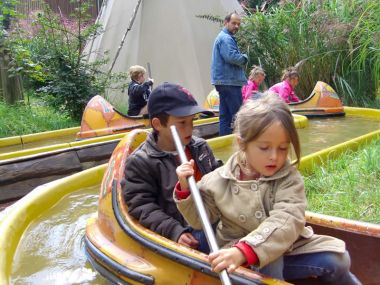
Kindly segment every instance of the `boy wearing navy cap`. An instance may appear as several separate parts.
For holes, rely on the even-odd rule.
[[[199,180],[202,176],[220,166],[221,162],[215,158],[206,141],[200,138],[192,136],[194,115],[209,112],[199,106],[189,91],[179,85],[168,83],[163,83],[155,88],[150,95],[148,103],[148,111],[153,131],[146,140],[127,160],[125,170],[124,198],[128,206],[129,214],[139,220],[141,224],[163,236],[179,243],[207,253],[209,250],[205,236],[202,231],[196,231],[190,228],[178,210],[173,200],[173,191],[178,178],[176,174],[176,168],[180,163],[170,131],[170,126],[175,125],[188,158],[194,160],[195,170],[195,179]]]

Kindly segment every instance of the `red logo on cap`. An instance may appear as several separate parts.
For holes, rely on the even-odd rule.
[[[193,96],[190,92],[190,91],[183,87],[181,87],[181,90],[188,95],[188,97],[194,100]]]

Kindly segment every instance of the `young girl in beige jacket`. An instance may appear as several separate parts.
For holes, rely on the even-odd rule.
[[[305,227],[305,211],[307,204],[302,177],[294,165],[300,161],[300,143],[291,112],[285,102],[275,95],[269,94],[257,100],[247,102],[236,115],[235,132],[239,150],[229,159],[225,165],[204,176],[198,184],[211,224],[217,223],[216,236],[219,246],[224,248],[208,256],[213,271],[219,272],[224,269],[233,272],[240,266],[252,266],[257,270],[269,276],[283,280],[293,280],[317,276],[325,284],[362,284],[350,271],[350,258],[343,241],[329,236],[315,235],[311,227]],[[193,228],[200,229],[201,223],[188,188],[187,177],[193,175],[193,161],[179,165],[176,171],[179,178],[174,194],[178,209]],[[288,154],[291,148],[297,158],[293,164],[288,159]]]

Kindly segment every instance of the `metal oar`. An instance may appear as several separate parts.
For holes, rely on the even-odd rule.
[[[196,182],[193,176],[189,176],[187,180],[196,206],[199,217],[200,217],[203,229],[206,235],[207,240],[211,250],[211,252],[216,252],[219,250],[213,230],[209,220],[198,188],[197,187]],[[170,126],[171,131],[175,144],[181,163],[184,163],[188,161],[183,147],[175,126]],[[219,277],[223,285],[232,285],[231,281],[226,270],[219,273]]]

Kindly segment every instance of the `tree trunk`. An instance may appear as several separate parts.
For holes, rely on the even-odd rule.
[[[9,68],[10,56],[6,50],[2,49],[0,52],[0,98],[5,102],[9,104],[13,104],[19,101],[24,99],[21,79],[19,75],[14,76],[10,76]]]

